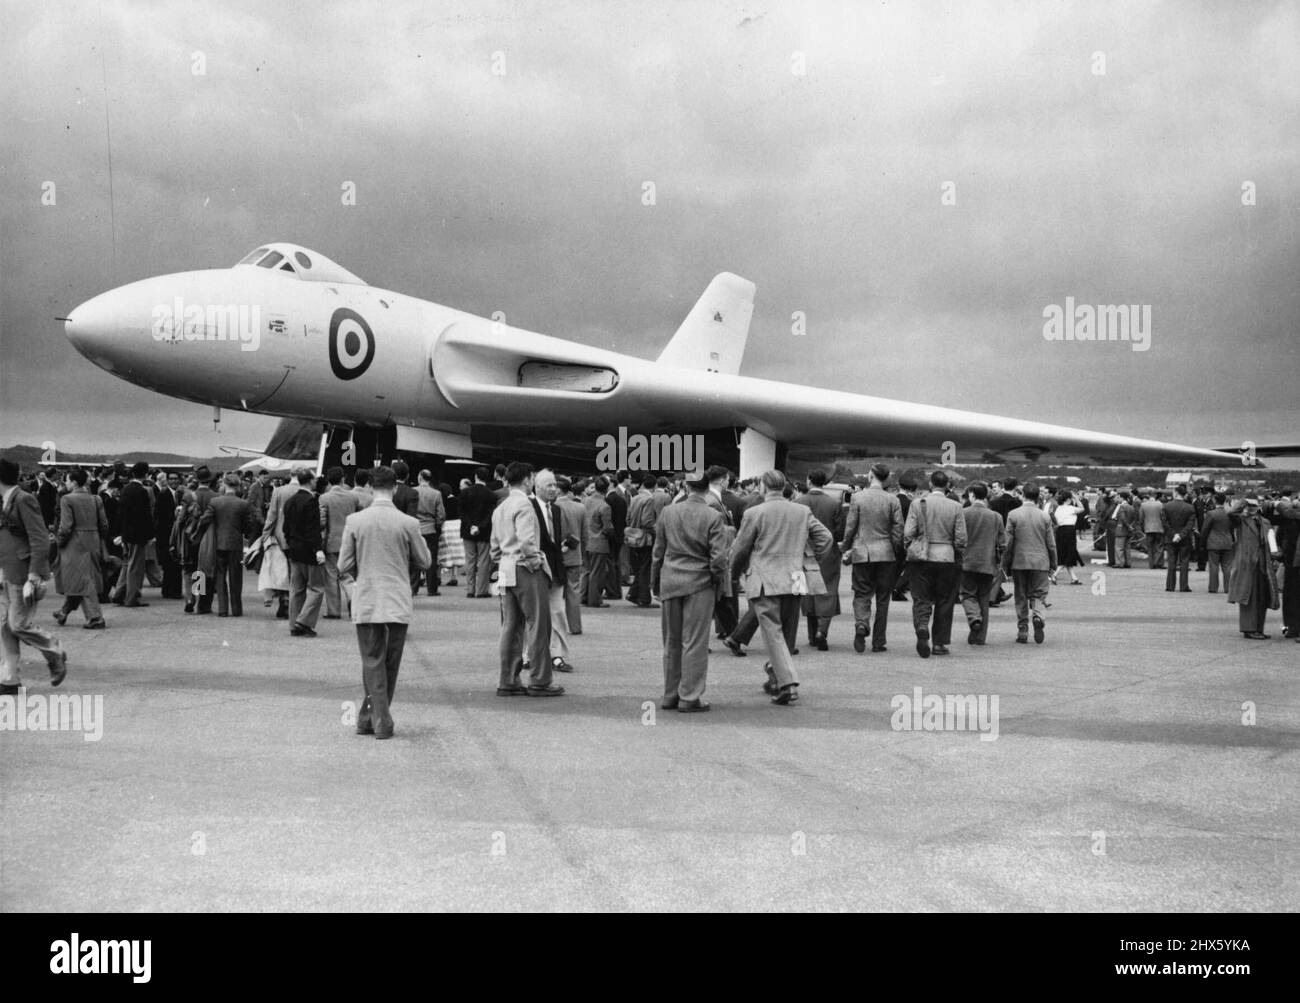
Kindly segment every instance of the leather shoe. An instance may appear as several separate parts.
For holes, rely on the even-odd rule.
[[[291,636],[297,636],[313,638],[318,636],[315,630],[305,626],[294,624],[290,629]]]
[[[1255,640],[1266,640],[1270,638],[1270,636],[1261,632],[1250,632],[1244,634],[1244,638]]]
[[[779,691],[772,699],[773,704],[784,706],[789,704],[797,700],[797,683],[792,683],[781,687]]]
[[[67,613],[60,609],[53,612],[53,617],[60,626],[66,625]]]
[[[1044,621],[1038,618],[1034,618],[1033,625],[1034,640],[1036,644],[1042,644],[1044,640]]]
[[[690,713],[709,712],[711,705],[703,700],[688,700],[686,701],[680,701],[677,707],[678,713]]]
[[[678,708],[680,702],[678,697],[674,697],[672,698],[665,698],[660,704],[660,709],[667,710],[673,710]]]
[[[981,635],[982,620],[978,618],[970,623],[968,639],[968,644],[977,644]]]
[[[817,650],[824,651],[828,651],[828,643],[827,638],[823,635],[818,635],[813,642]]]
[[[556,657],[553,661],[553,670],[557,672],[571,673],[574,671],[574,667],[562,658]]]
[[[565,693],[564,687],[554,684],[544,687],[535,687],[530,685],[526,689],[527,695],[531,697],[556,697],[561,696]]]
[[[528,688],[521,683],[518,683],[510,687],[498,687],[496,691],[496,695],[504,697],[515,696],[524,696],[528,695]]]
[[[374,736],[377,740],[382,740],[391,739],[394,734],[394,729],[391,723],[386,726],[375,727]]]
[[[932,654],[936,656],[945,656],[949,655],[949,650],[945,645],[935,644],[932,648]]]
[[[368,721],[364,722],[358,721],[356,728],[356,735],[375,735],[375,730],[372,722]]]
[[[87,622],[83,627],[83,629],[90,630],[101,630],[106,628],[106,621],[101,617],[99,617]]]
[[[738,641],[730,637],[728,637],[723,640],[724,645],[730,650],[732,654],[738,657],[743,657],[747,656],[747,652],[742,648]]]
[[[149,607],[149,603],[137,600],[132,602],[123,604],[126,608],[132,608]]]
[[[865,652],[865,640],[868,635],[866,630],[860,628],[855,631],[853,643],[854,652],[861,653]]]
[[[50,663],[51,683],[51,687],[58,687],[63,681],[67,673],[68,656],[66,651],[60,651],[55,662]]]
[[[1028,644],[1028,633],[1022,632],[1017,635],[1015,643],[1022,644]]]
[[[916,651],[921,658],[925,659],[930,657],[931,651],[929,642],[930,634],[927,628],[922,628],[916,631]]]
[[[882,653],[887,651],[887,647],[882,644],[873,644],[871,649],[872,653]]]

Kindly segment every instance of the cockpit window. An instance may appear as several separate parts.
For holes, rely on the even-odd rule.
[[[268,268],[273,268],[283,259],[283,255],[277,251],[273,251],[257,263],[259,267]]]
[[[305,269],[311,269],[311,260],[307,255],[300,251],[299,251],[294,254],[295,259],[300,266]]]
[[[293,268],[287,261],[280,266],[280,270],[287,271],[291,273],[295,273]]]
[[[266,253],[268,249],[264,247],[252,252],[239,262],[239,264],[250,264],[254,262],[260,257]]]

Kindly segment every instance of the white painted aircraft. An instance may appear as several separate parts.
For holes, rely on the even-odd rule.
[[[137,281],[89,299],[65,318],[65,332],[79,352],[113,375],[170,397],[312,423],[359,430],[396,426],[398,448],[447,456],[565,454],[589,464],[602,434],[703,435],[739,453],[739,473],[746,478],[778,464],[909,454],[940,458],[947,442],[957,463],[1048,458],[1052,462],[1212,466],[1241,465],[1234,453],[740,376],[739,372],[754,306],[754,284],[729,272],[716,275],[656,360],[634,357],[523,330],[371,285],[317,252],[286,242],[259,247],[232,268],[178,273]]]

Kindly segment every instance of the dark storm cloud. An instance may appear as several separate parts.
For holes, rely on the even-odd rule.
[[[205,453],[214,448],[206,411],[137,390],[97,370],[73,351],[52,318],[106,288],[150,274],[230,264],[263,241],[285,238],[317,248],[373,283],[484,314],[503,309],[512,324],[640,354],[654,354],[716,271],[735,270],[759,285],[745,373],[1200,444],[1295,438],[1300,72],[1291,52],[1300,22],[1293,4],[1183,5],[740,5],[634,4],[462,6],[378,3],[292,6],[104,4],[102,26],[94,3],[14,10],[1,47],[6,66],[0,144],[7,184],[0,263],[2,442],[56,438],[78,448],[165,447]],[[1081,302],[1152,304],[1152,350],[1044,341],[1042,310],[1070,295]],[[223,440],[261,444],[267,420],[229,417]],[[110,241],[105,101],[112,127],[116,266]],[[43,181],[58,183],[57,207],[39,205]],[[808,316],[807,338],[790,335],[795,310]],[[356,182],[358,205],[340,204],[342,182]],[[1257,205],[1240,204],[1245,180],[1257,185]],[[657,205],[641,205],[644,181],[656,184]],[[944,183],[955,183],[956,205],[940,203]],[[193,52],[205,55],[206,75],[191,73]],[[504,56],[505,76],[492,75],[493,53]]]

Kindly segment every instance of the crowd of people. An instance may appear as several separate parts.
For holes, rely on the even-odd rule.
[[[1129,568],[1134,551],[1146,552],[1150,568],[1167,568],[1166,590],[1188,592],[1191,559],[1237,605],[1242,636],[1263,641],[1266,612],[1281,607],[1284,636],[1300,640],[1300,506],[1287,488],[1268,498],[1231,498],[1206,486],[1158,491],[1049,489],[1013,480],[969,483],[958,493],[943,469],[931,473],[923,491],[915,478],[875,463],[859,489],[830,484],[820,470],[798,485],[776,469],[745,483],[721,465],[674,478],[625,472],[570,478],[520,462],[477,470],[454,489],[423,469],[412,484],[406,463],[354,470],[295,468],[288,477],[269,472],[153,471],[146,462],[102,468],[41,469],[28,476],[8,459],[0,460],[0,626],[4,661],[0,695],[17,693],[21,642],[41,652],[56,686],[67,673],[67,654],[59,640],[36,622],[36,607],[51,585],[64,600],[52,617],[62,627],[80,609],[86,630],[108,627],[104,607],[139,608],[146,583],[193,615],[243,616],[244,571],[256,573],[258,591],[295,638],[315,638],[320,619],[352,619],[362,656],[365,699],[357,730],[382,738],[392,734],[390,704],[415,596],[463,583],[467,598],[500,597],[499,696],[561,697],[554,674],[575,671],[569,654],[586,614],[616,601],[661,611],[665,710],[705,712],[709,641],[714,635],[738,658],[761,632],[766,653],[764,690],[779,707],[797,702],[800,680],[793,661],[802,617],[810,647],[828,651],[844,567],[850,568],[854,652],[886,653],[891,603],[910,600],[915,649],[920,658],[949,655],[955,610],[961,606],[972,647],[987,644],[992,610],[1013,601],[1016,643],[1045,643],[1050,591],[1064,572],[1078,586],[1079,532],[1090,527],[1109,568]]]

